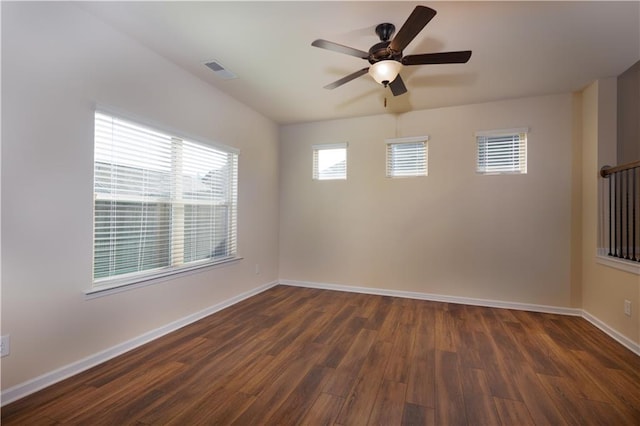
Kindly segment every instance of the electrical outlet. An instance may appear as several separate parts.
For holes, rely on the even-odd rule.
[[[10,352],[10,340],[9,335],[5,335],[0,337],[0,356],[3,357],[8,356]]]
[[[258,275],[260,274],[260,268],[259,264],[255,264],[255,274]]]
[[[631,301],[627,300],[625,300],[624,303],[624,314],[628,316],[631,316]]]

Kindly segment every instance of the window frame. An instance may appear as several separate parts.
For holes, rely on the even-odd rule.
[[[238,254],[238,171],[240,151],[236,148],[191,136],[179,131],[103,106],[96,106],[93,116],[94,120],[94,134],[93,147],[94,151],[93,166],[92,248],[91,288],[84,293],[90,295],[112,293],[165,280],[178,274],[191,273],[202,268],[215,267],[242,259]],[[186,143],[192,148],[210,150],[211,155],[226,155],[229,161],[228,182],[224,189],[227,193],[223,203],[212,203],[211,207],[227,205],[228,216],[223,227],[230,245],[228,256],[212,257],[186,262],[182,259],[176,262],[173,239],[182,234],[182,246],[186,241],[186,229],[177,229],[173,215],[176,205],[186,207],[190,205],[196,206],[201,203],[195,198],[177,198],[172,194],[170,199],[162,201],[170,204],[169,236],[167,241],[171,245],[168,265],[156,268],[95,278],[96,246],[96,207],[100,197],[96,191],[96,178],[97,164],[104,163],[96,157],[97,141],[95,133],[97,128],[98,114],[126,122],[144,129],[161,134],[171,139],[171,150]],[[183,178],[175,175],[175,170],[172,159],[170,188]],[[220,225],[209,221],[210,230]],[[120,202],[126,203],[130,201],[124,197]],[[182,190],[174,190],[180,195]],[[110,163],[120,166],[118,163]]]
[[[317,181],[334,181],[347,180],[348,174],[348,142],[342,142],[340,143],[318,144],[312,145],[312,180]],[[327,150],[336,150],[343,149],[344,151],[344,173],[334,177],[334,174],[330,174],[324,177],[320,175],[320,171],[318,168],[318,164],[320,160],[320,152]]]
[[[407,178],[424,177],[428,176],[428,147],[429,135],[424,136],[406,137],[385,139],[386,161],[386,177],[394,179],[399,178]],[[396,169],[394,159],[392,156],[393,152],[393,146],[402,145],[408,145],[410,144],[422,144],[424,151],[424,166],[423,170],[418,170],[414,171],[410,170],[404,173],[397,174],[393,173]]]
[[[528,173],[528,140],[529,128],[523,127],[524,128],[501,129],[497,130],[479,131],[475,133],[476,149],[476,173],[482,175],[519,175]],[[489,143],[492,138],[494,143],[501,143],[497,140],[510,137],[513,139],[516,135],[519,138],[517,142],[518,146],[517,157],[518,157],[518,167],[507,168],[507,166],[501,166],[494,164],[489,164],[481,165],[481,143]],[[514,158],[517,156],[513,155],[510,158],[512,164],[515,164]],[[517,144],[514,140],[513,145]]]

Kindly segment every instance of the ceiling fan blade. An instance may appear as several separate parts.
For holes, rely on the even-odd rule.
[[[410,55],[403,57],[401,61],[403,65],[414,65],[437,64],[465,63],[471,58],[472,51],[466,51],[444,52]]]
[[[367,52],[332,42],[325,40],[319,39],[312,42],[312,46],[321,48],[353,56],[363,59],[367,59],[369,55]]]
[[[333,89],[338,87],[346,83],[367,73],[370,67],[366,67],[353,73],[346,76],[332,83],[325,86],[323,87],[326,89]]]
[[[428,7],[418,5],[413,11],[393,39],[389,45],[390,49],[397,52],[401,52],[416,36],[436,14],[436,11]]]
[[[403,94],[407,92],[407,89],[400,75],[398,74],[396,78],[389,84],[391,91],[394,96],[398,96]]]

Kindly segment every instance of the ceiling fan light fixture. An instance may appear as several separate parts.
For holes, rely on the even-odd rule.
[[[375,81],[382,85],[386,87],[389,83],[393,82],[398,75],[403,66],[400,62],[393,60],[384,60],[374,63],[369,69],[369,74],[373,77]]]
[[[334,89],[367,73],[371,75],[377,83],[390,88],[393,95],[398,96],[406,93],[407,89],[402,78],[399,74],[403,66],[438,64],[466,63],[471,56],[471,50],[417,54],[403,56],[403,51],[431,20],[436,15],[436,11],[426,6],[417,5],[397,33],[391,38],[395,31],[395,26],[388,22],[377,25],[375,31],[381,41],[373,45],[368,52],[321,39],[312,42],[312,46],[352,56],[368,61],[371,65],[350,74],[324,87],[328,89]]]

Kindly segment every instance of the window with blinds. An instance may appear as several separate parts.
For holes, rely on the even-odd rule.
[[[313,145],[313,180],[345,180],[347,177],[347,143],[339,143],[337,144]]]
[[[195,267],[204,266],[236,257],[238,154],[232,149],[221,149],[180,138],[134,122],[97,111],[95,115],[94,191],[94,238],[93,277],[94,287],[125,285]]]
[[[393,139],[386,140],[386,176],[394,178],[399,177],[410,177],[425,176],[428,174],[427,165],[427,146],[428,136],[416,137]]]
[[[477,151],[477,172],[483,174],[523,174],[527,173],[527,137],[528,129],[510,129],[512,130],[489,131],[476,133]]]

